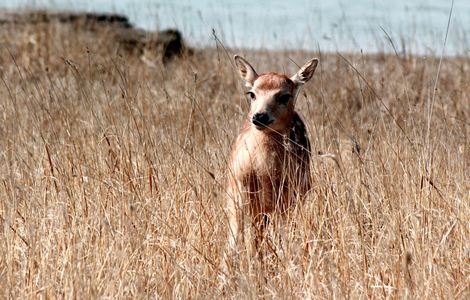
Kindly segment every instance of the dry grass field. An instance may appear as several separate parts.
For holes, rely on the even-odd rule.
[[[172,60],[163,65],[160,58],[149,50],[140,55],[120,51],[109,40],[106,31],[85,31],[56,22],[51,24],[0,25],[0,298],[162,298],[195,299],[228,298],[462,298],[470,298],[470,57],[443,58],[439,73],[439,58],[399,55],[378,55],[237,50],[218,47],[194,50],[194,54]],[[227,237],[224,190],[228,152],[249,106],[231,58],[236,52],[244,55],[260,72],[276,70],[294,74],[298,65],[317,55],[321,61],[316,73],[297,100],[297,106],[308,127],[312,146],[313,189],[302,205],[296,206],[285,220],[272,219],[262,262],[242,252],[240,270],[225,271],[221,264]]]

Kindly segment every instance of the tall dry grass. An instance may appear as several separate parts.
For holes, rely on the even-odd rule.
[[[277,70],[293,73],[297,68],[288,58],[300,64],[313,56],[320,56],[322,62],[296,104],[309,128],[312,150],[314,189],[302,206],[295,207],[286,220],[274,220],[270,228],[263,262],[244,256],[249,265],[226,276],[233,279],[224,283],[222,260],[227,234],[224,186],[227,155],[248,107],[231,60],[223,48],[197,50],[194,55],[162,65],[158,57],[149,52],[140,57],[121,52],[108,42],[106,32],[85,32],[61,24],[0,26],[0,221],[2,225],[0,247],[0,289],[2,298],[231,298],[470,298],[470,62],[468,57],[444,58],[433,102],[438,59],[406,55],[366,55],[228,50],[230,55],[241,51],[260,71]]]

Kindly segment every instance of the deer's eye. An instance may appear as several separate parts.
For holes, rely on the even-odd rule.
[[[286,94],[282,95],[278,97],[277,97],[276,101],[280,104],[284,105],[288,105],[287,104],[291,98],[292,96],[289,94]]]
[[[256,96],[253,92],[249,91],[246,93],[250,98],[252,100],[256,100]]]

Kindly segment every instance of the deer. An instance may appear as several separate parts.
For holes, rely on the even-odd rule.
[[[305,124],[300,116],[295,110],[295,103],[302,86],[311,79],[319,62],[317,58],[311,59],[300,68],[297,73],[290,77],[284,74],[273,72],[258,74],[248,61],[236,54],[234,60],[238,73],[248,89],[247,93],[250,103],[250,108],[239,134],[234,143],[229,158],[229,174],[226,191],[228,200],[226,207],[229,225],[229,248],[234,249],[245,237],[244,231],[246,225],[256,228],[255,247],[258,251],[263,238],[263,231],[269,221],[269,216],[273,214],[284,215],[294,203],[302,200],[311,188],[310,163],[310,154],[311,148]]]

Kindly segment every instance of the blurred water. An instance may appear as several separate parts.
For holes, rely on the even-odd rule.
[[[384,31],[390,35],[399,51],[405,50],[420,54],[441,53],[452,0],[302,0],[298,1],[264,0],[257,1],[241,0],[163,0],[159,1],[145,0],[117,0],[113,1],[101,0],[89,1],[57,0],[0,0],[0,8],[16,9],[20,8],[45,8],[59,10],[110,12],[124,14],[138,27],[151,30],[172,27],[180,29],[191,44],[199,46],[215,46],[212,28],[227,47],[281,49],[304,49],[328,51],[362,51],[366,52],[393,51]],[[470,0],[455,0],[454,8],[446,50],[446,54],[470,54]]]

